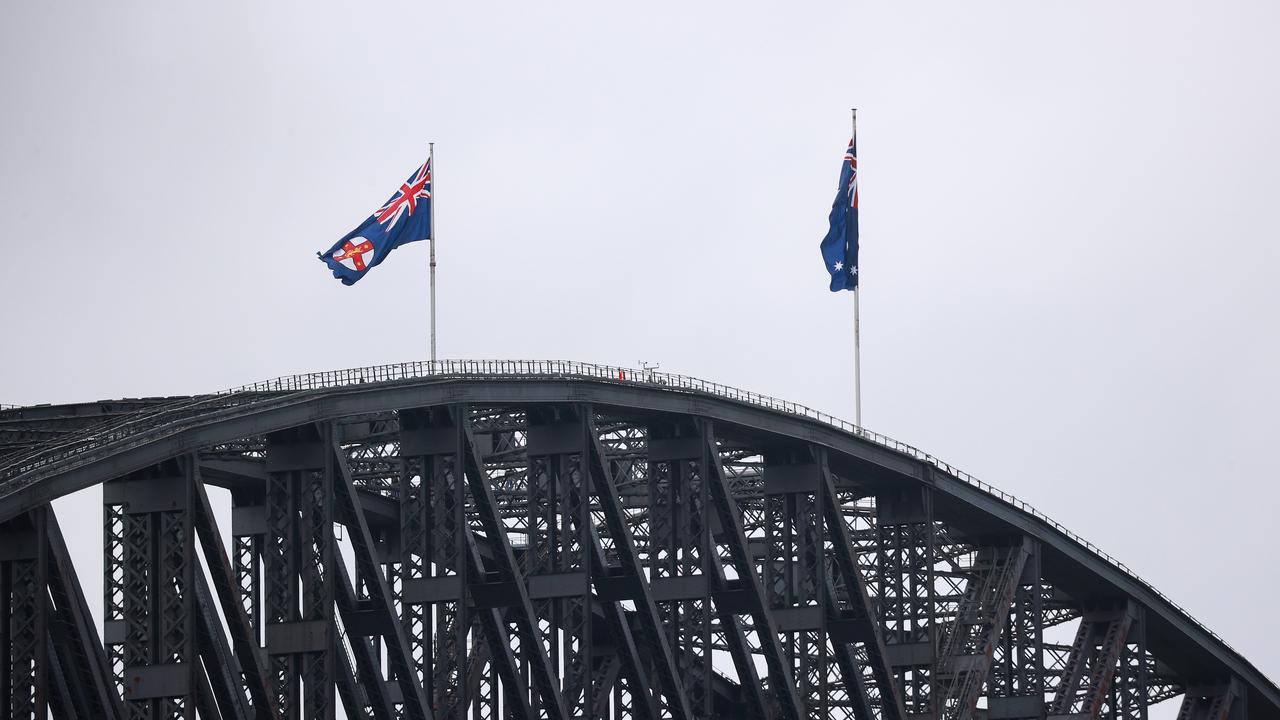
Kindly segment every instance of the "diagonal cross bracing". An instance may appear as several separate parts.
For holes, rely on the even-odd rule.
[[[427,611],[430,605],[411,591],[411,587],[433,584],[446,591],[436,593],[438,614],[447,614],[451,607],[459,607],[474,584],[481,590],[481,601],[470,612],[485,644],[470,656],[467,668],[459,668],[462,689],[474,698],[477,708],[497,705],[499,683],[508,713],[520,717],[533,717],[526,678],[516,651],[521,645],[510,640],[510,626],[504,607],[491,602],[484,594],[488,573],[474,529],[465,521],[462,512],[466,496],[465,457],[470,450],[452,412],[426,413],[400,412],[400,444],[403,464],[401,482],[401,577],[405,624],[422,654],[415,670],[431,683],[450,671],[441,667],[457,662],[461,641],[443,642],[445,653],[433,648],[433,636],[451,630],[439,623],[433,629]],[[482,686],[482,659],[487,660],[493,673],[487,678],[488,693],[482,698],[472,694]],[[447,694],[446,688],[433,688],[435,697]],[[414,434],[431,436],[431,442]],[[455,626],[453,634],[465,630]]]
[[[1227,720],[1246,717],[1244,710],[1245,701],[1244,690],[1239,680],[1234,677],[1226,682],[1207,687],[1190,688],[1185,695],[1176,720]]]
[[[198,536],[194,554],[188,551],[200,511],[187,508],[186,500],[175,494],[173,508],[156,504],[184,482],[165,482],[116,504],[107,512],[108,620],[102,635],[111,648],[110,663],[103,658],[102,686],[114,694],[123,691],[126,678],[130,683],[130,709],[150,714],[164,708],[175,713],[239,717],[230,681],[249,668],[256,653],[261,664],[286,656],[286,682],[278,687],[288,696],[286,713],[300,713],[304,702],[318,712],[328,713],[335,705],[324,696],[326,685],[337,684],[348,709],[370,714],[377,687],[358,688],[353,650],[340,635],[338,642],[346,651],[330,657],[320,641],[332,636],[317,629],[325,622],[337,634],[363,617],[363,634],[370,630],[372,598],[364,594],[366,578],[357,570],[356,610],[341,607],[350,596],[330,594],[324,575],[339,577],[323,555],[337,546],[326,527],[334,509],[319,478],[333,479],[332,469],[318,477],[326,462],[290,470],[264,471],[273,459],[265,436],[316,422],[333,422],[341,434],[362,506],[378,544],[376,553],[398,602],[401,577],[395,560],[399,532],[396,481],[403,460],[396,445],[396,410],[411,407],[446,413],[450,403],[476,403],[487,409],[473,418],[495,437],[494,449],[481,449],[494,498],[493,513],[508,527],[518,563],[526,556],[518,517],[528,513],[529,476],[519,444],[496,435],[518,436],[529,413],[551,412],[589,400],[601,410],[610,469],[619,501],[648,571],[645,549],[652,543],[653,508],[645,482],[648,463],[644,426],[656,420],[692,424],[695,417],[711,418],[726,435],[716,440],[728,482],[727,492],[742,513],[751,561],[810,573],[814,541],[765,548],[766,527],[772,522],[798,537],[819,537],[826,551],[825,577],[780,601],[766,594],[767,609],[778,621],[785,661],[809,710],[828,707],[836,714],[890,712],[882,704],[867,643],[853,642],[854,653],[836,648],[845,644],[830,624],[845,621],[826,611],[839,608],[841,615],[857,604],[841,575],[834,541],[837,524],[831,523],[813,535],[813,507],[827,513],[828,498],[768,500],[761,488],[763,467],[770,448],[785,446],[792,454],[800,444],[812,443],[840,456],[841,467],[852,465],[872,471],[856,480],[857,489],[850,495],[841,487],[844,520],[855,539],[856,558],[862,565],[872,597],[892,610],[885,614],[887,646],[894,673],[904,673],[912,692],[899,689],[909,708],[922,714],[944,714],[969,703],[958,700],[979,684],[970,668],[949,667],[951,657],[978,657],[986,634],[948,632],[956,615],[969,616],[966,582],[981,583],[970,564],[992,534],[1024,533],[1046,548],[1045,576],[1029,572],[1015,594],[1015,608],[1009,615],[989,679],[987,712],[993,720],[1039,716],[1046,711],[1043,699],[1048,678],[1048,692],[1066,696],[1070,714],[1087,707],[1089,712],[1141,720],[1152,701],[1188,691],[1188,713],[1242,717],[1245,699],[1260,705],[1257,715],[1271,716],[1280,692],[1241,657],[1209,634],[1170,602],[1087,546],[1074,545],[1066,531],[1039,522],[1017,502],[995,493],[920,454],[885,443],[865,442],[866,436],[797,417],[786,407],[763,408],[722,394],[719,398],[683,382],[680,390],[664,389],[654,384],[560,376],[536,378],[505,377],[496,382],[470,376],[310,390],[290,396],[224,396],[211,401],[193,400],[204,409],[103,434],[104,442],[89,437],[90,451],[45,463],[32,474],[5,477],[19,482],[0,493],[0,517],[15,518],[72,489],[144,475],[149,468],[180,465],[186,456],[197,452],[202,467],[209,466],[207,481],[233,490],[234,507],[234,596],[251,626],[244,634],[235,613],[215,613],[236,658],[232,661],[209,629],[210,615],[190,612],[191,605],[207,604],[192,572],[203,572],[194,560],[211,545]],[[0,563],[6,563],[0,585],[0,617],[18,616],[0,629],[0,651],[22,659],[17,668],[5,660],[0,687],[11,688],[16,680],[28,693],[17,700],[24,711],[32,708],[31,697],[44,697],[55,715],[88,715],[96,689],[78,678],[94,676],[75,667],[94,664],[83,644],[65,640],[80,635],[83,625],[63,612],[73,603],[60,601],[56,565],[32,564],[24,549],[0,543]],[[593,625],[580,618],[563,625],[554,612],[540,616],[556,629],[538,628],[549,639],[558,631],[562,642],[578,628],[596,638],[591,647],[592,711],[646,713],[637,707],[626,707],[639,687],[666,704],[650,648],[643,643],[614,643],[617,616],[604,613],[604,607],[621,607],[638,640],[646,636],[629,598],[615,602],[603,598],[610,580],[596,580],[602,567],[612,571],[620,565],[602,519],[596,521],[606,564],[590,567]],[[713,682],[714,712],[751,714],[752,709],[766,706],[766,713],[777,718],[775,683],[756,684],[741,660],[763,664],[771,649],[757,646],[758,628],[750,616],[748,594],[716,527],[717,556],[727,577],[707,576],[715,608],[719,621],[713,627],[710,644],[723,666],[732,654],[741,686],[717,675]],[[471,612],[448,630],[513,659],[488,660],[465,678],[505,665],[518,678],[515,683],[479,680],[484,699],[464,693],[467,708],[494,717],[522,714],[525,708],[517,701],[502,702],[504,688],[518,688],[520,676],[529,684],[533,662],[520,647],[512,651],[511,642],[519,642],[520,630],[510,614],[501,615],[483,609]],[[1116,627],[1110,624],[1088,640],[1089,650],[1072,653],[1072,647],[1043,644],[1043,628],[1097,613],[1099,607],[1115,607],[1133,601],[1143,613],[1129,623],[1115,663],[1097,659],[1114,643],[1104,637]],[[475,511],[467,509],[467,561],[458,563],[484,592],[507,588],[492,554],[495,544]],[[704,592],[688,580],[698,574],[681,558],[681,570],[672,570],[671,582],[654,585],[660,616],[684,623],[682,608]],[[679,676],[691,666],[690,652],[703,642],[685,630],[701,620],[668,633],[680,683],[698,712],[706,712],[699,679]],[[940,517],[915,520],[905,506],[885,517],[878,511],[882,493],[922,491],[937,500]],[[306,616],[283,621],[310,623],[308,628],[280,628],[281,619],[265,622],[264,614],[275,607],[273,593],[283,587],[286,607],[306,604]],[[254,648],[237,648],[236,633],[249,637],[250,645],[281,630],[293,631],[294,642],[313,632],[314,643],[266,643],[277,651],[265,658]],[[1234,675],[1242,677],[1247,691],[1231,699],[1215,695],[1200,684]],[[32,587],[47,586],[53,610],[44,613],[49,643],[43,649],[32,640],[42,606]],[[823,605],[829,649],[798,635],[814,630],[812,607]],[[566,704],[579,705],[581,672],[573,680],[557,677],[561,690],[577,697]],[[547,598],[547,577],[533,579],[525,572],[525,583],[539,588],[530,599],[536,603]],[[276,554],[272,544],[279,535],[270,519],[288,534],[287,560]],[[387,701],[400,703],[395,672],[388,672]],[[541,693],[523,688],[521,696],[534,699],[533,713],[543,714]],[[696,478],[694,461],[682,460],[675,476]],[[873,570],[867,560],[889,552],[901,554],[900,561],[883,561]],[[361,635],[382,661],[382,636]],[[671,502],[664,500],[660,511],[683,522]],[[239,695],[253,696],[253,677],[245,677]],[[956,653],[951,638],[963,636],[969,651]],[[210,556],[205,561],[217,591],[216,561]],[[260,712],[272,703],[245,703],[242,709]],[[268,486],[279,493],[268,503],[260,500]],[[1146,633],[1150,630],[1156,655],[1146,653]],[[308,680],[295,683],[299,697],[287,685],[304,672]],[[825,702],[820,699],[824,686],[837,694]],[[686,549],[685,541],[666,541],[668,548]],[[873,523],[868,511],[873,494],[877,514]],[[776,547],[792,547],[794,556],[777,554]],[[154,505],[151,510],[125,506],[128,502]],[[829,662],[827,678],[812,673]],[[765,574],[765,593],[778,592]],[[810,648],[817,650],[816,662],[804,659]],[[648,683],[636,682],[640,664]],[[184,480],[172,474],[152,477],[164,480]],[[612,685],[613,697],[605,702],[605,686]],[[847,500],[862,492],[856,509]],[[452,657],[453,648],[440,651],[440,658]],[[857,703],[839,693],[856,692]],[[923,582],[902,583],[907,574]],[[31,662],[44,655],[46,668]],[[494,630],[489,634],[481,630],[487,621]],[[1186,656],[1170,657],[1170,647]],[[602,512],[593,506],[592,515],[601,518]],[[794,453],[789,462],[803,462]],[[117,672],[121,683],[112,687]],[[270,477],[285,474],[282,482]],[[557,664],[555,649],[548,651]]]
[[[618,652],[602,662],[610,670],[599,673],[600,680],[593,679],[591,691],[597,696],[590,701],[593,711],[598,711],[606,703],[619,675],[624,673],[629,679],[633,704],[642,716],[656,720],[662,716],[655,690],[647,683],[645,663],[626,614],[618,600],[606,601],[600,596],[601,610],[615,642],[622,645]],[[579,408],[584,472],[582,486],[569,489],[575,502],[589,504],[592,497],[601,503],[616,501],[607,469],[602,466],[598,437],[592,422],[589,408]],[[609,564],[599,533],[589,515],[584,518],[574,520],[574,530],[586,532],[588,539],[593,584],[598,590],[602,579],[619,569]],[[678,699],[668,702],[674,717],[684,717],[683,692],[669,696]],[[624,540],[612,535],[615,550],[620,542],[631,542],[629,535]],[[641,573],[635,576],[636,583],[648,584]]]
[[[68,692],[74,700],[72,704],[81,717],[114,720],[120,718],[119,701],[112,683],[111,671],[59,525],[52,509],[44,508],[49,556],[49,587],[51,596],[57,609],[51,640],[63,672],[72,680],[67,683]]]
[[[1120,609],[1087,611],[1082,618],[1065,667],[1063,679],[1049,708],[1049,717],[1076,715],[1097,718],[1102,709],[1136,611],[1130,603]]]
[[[339,657],[338,687],[349,716],[363,716],[366,705],[376,720],[395,720],[398,716],[387,692],[386,682],[381,673],[379,654],[371,642],[370,637],[352,630],[360,606],[346,562],[340,553],[335,553],[333,571],[336,576],[335,602],[346,629],[346,638],[354,657],[348,656],[340,642],[337,653]],[[380,616],[384,627],[395,621],[374,608],[374,616]]]
[[[770,686],[785,718],[799,719],[805,716],[805,710],[784,653],[775,619],[768,609],[763,589],[743,531],[741,513],[729,491],[723,467],[718,460],[713,463],[708,477],[711,500],[719,519],[722,535],[718,540],[728,548],[730,559],[738,578],[733,584],[734,590],[740,591],[752,618],[769,670]],[[710,421],[699,421],[702,440],[710,457],[719,458],[719,451]]]
[[[485,473],[483,460],[477,450],[466,408],[454,405],[451,409],[455,424],[463,428],[465,448],[463,458],[465,474],[476,513],[493,549],[493,561],[497,578],[507,592],[513,594],[508,616],[519,627],[522,657],[529,663],[531,677],[542,701],[541,706],[552,720],[568,720],[557,678],[540,635],[524,575],[516,561],[505,527],[496,512],[497,504]]]
[[[232,651],[226,640],[221,623],[215,611],[216,602],[202,573],[196,573],[193,587],[198,613],[198,641],[203,668],[203,673],[197,668],[197,703],[201,708],[201,714],[228,720],[247,720],[252,716],[245,702],[244,683],[241,678],[248,676],[242,672],[238,658]]]
[[[835,589],[829,583],[826,589],[828,609],[840,611],[840,621],[851,626],[845,640],[832,639],[838,646],[843,645],[845,649],[837,655],[845,675],[845,682],[856,688],[857,698],[850,699],[861,703],[860,717],[872,715],[867,689],[862,681],[862,675],[853,658],[853,638],[860,638],[878,690],[884,720],[901,720],[905,715],[900,694],[893,680],[892,669],[888,664],[883,637],[863,576],[857,565],[856,551],[843,516],[827,461],[826,452],[820,451],[818,457],[822,474],[820,491],[824,494],[823,510],[832,544],[835,569],[842,581],[848,598],[843,604],[836,598]]]
[[[350,470],[340,445],[335,441],[330,449],[336,466],[334,481],[336,488],[336,502],[350,528],[357,569],[370,591],[374,611],[382,618],[382,634],[391,671],[400,690],[406,716],[413,720],[430,720],[432,714],[411,663],[411,655],[406,636],[396,614],[391,594],[381,567],[377,561],[373,540],[358,496],[351,481]]]
[[[1003,547],[983,547],[977,553],[977,566],[965,589],[952,624],[944,635],[939,652],[937,674],[943,711],[946,716],[967,720],[974,715],[979,697],[986,683],[997,643],[1006,625],[1030,550],[1030,541],[1025,539],[1020,544]]]
[[[244,676],[243,680],[258,718],[274,716],[274,704],[267,690],[267,681],[258,650],[258,641],[242,604],[238,601],[235,575],[226,553],[206,491],[197,468],[194,504],[194,523],[221,611],[228,627],[234,651],[241,665]]]
[[[693,717],[669,641],[662,625],[647,577],[643,570],[630,527],[626,522],[606,459],[606,455],[589,408],[583,410],[590,437],[588,451],[590,456],[589,469],[592,483],[612,539],[619,564],[611,573],[610,580],[627,586],[637,609],[637,619],[642,629],[641,640],[645,643],[672,713],[678,717],[689,718]]]

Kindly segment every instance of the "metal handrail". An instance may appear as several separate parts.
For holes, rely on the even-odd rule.
[[[52,442],[41,445],[0,467],[0,495],[7,487],[7,483],[37,471],[48,465],[65,461],[83,453],[90,453],[103,447],[132,437],[147,438],[146,431],[159,427],[171,425],[185,417],[203,414],[213,403],[226,404],[226,399],[220,394],[211,396],[181,397],[170,402],[141,409],[121,416],[113,422],[88,427]],[[238,400],[249,397],[241,396]]]
[[[800,404],[688,376],[649,370],[571,361],[501,360],[445,360],[412,362],[285,376],[233,388],[210,395],[194,397],[147,411],[144,417],[129,419],[104,429],[95,429],[0,468],[0,497],[39,480],[45,468],[74,458],[84,463],[108,450],[117,451],[180,431],[183,420],[207,421],[211,415],[233,413],[239,405],[252,404],[254,409],[303,401],[309,391],[366,384],[424,379],[451,379],[472,377],[522,379],[537,377],[592,380],[622,384],[636,384],[710,395],[817,421],[925,463],[1036,518],[1138,582],[1223,645],[1235,651],[1220,636],[1124,564],[1032,506],[915,447]]]

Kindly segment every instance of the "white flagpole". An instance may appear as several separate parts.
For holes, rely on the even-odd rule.
[[[859,429],[863,428],[863,348],[861,348],[861,324],[858,318],[858,296],[861,295],[860,288],[864,286],[861,276],[861,268],[857,268],[858,287],[854,287],[854,423]],[[854,142],[858,141],[858,108],[853,108],[852,112],[854,123]],[[858,264],[861,265],[861,251],[858,255]],[[854,173],[858,172],[858,168],[854,167]],[[855,174],[855,183],[859,179]],[[850,197],[849,202],[855,201]],[[854,162],[858,161],[855,155]]]
[[[434,142],[429,144],[429,165],[431,176],[431,193],[429,209],[430,240],[430,358],[433,363],[437,360],[436,341],[436,252],[435,252],[437,228],[435,215],[436,199],[436,169],[434,161]]]
[[[855,385],[855,423],[859,429],[862,427],[861,412],[860,367],[860,332],[859,309],[859,291],[855,287],[854,294],[854,363]]]

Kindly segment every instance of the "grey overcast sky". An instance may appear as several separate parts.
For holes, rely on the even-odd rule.
[[[1274,677],[1280,677],[1280,646],[1272,606],[1280,590],[1274,547],[1280,291],[1276,287],[1280,4],[1270,2],[660,3],[110,3],[0,3],[0,219],[5,231],[0,402],[22,404],[209,391],[283,374],[420,359],[427,355],[427,244],[406,245],[355,287],[341,287],[314,257],[378,206],[437,142],[440,356],[451,358],[559,358],[628,364],[639,360],[852,416],[852,297],[830,294],[818,252],[854,105],[860,110],[864,418],[868,427],[915,444],[1028,501],[1128,564]],[[96,528],[76,547],[92,560]],[[88,502],[82,522],[95,528],[101,518]]]

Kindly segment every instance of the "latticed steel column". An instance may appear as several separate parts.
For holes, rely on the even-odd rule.
[[[589,456],[590,492],[598,506],[607,531],[610,553],[606,555],[601,537],[593,538],[596,562],[593,583],[601,600],[608,603],[605,611],[623,671],[615,682],[612,699],[616,718],[646,718],[653,720],[666,716],[659,706],[659,695],[665,700],[665,713],[679,720],[693,715],[669,635],[661,620],[653,588],[645,572],[646,546],[635,536],[618,494],[621,481],[648,483],[647,457],[637,473],[635,458],[622,461],[612,459],[603,439],[604,435],[590,406],[578,406],[589,443],[587,449]],[[625,618],[622,601],[629,601],[635,607],[634,626]],[[619,432],[634,442],[637,429],[631,428]],[[597,686],[603,703],[605,688]]]
[[[1020,540],[1007,544],[998,541],[976,547],[968,576],[951,620],[942,633],[935,670],[937,694],[935,701],[944,717],[966,720],[975,716],[977,703],[987,682],[996,646],[1005,627],[1029,552],[1029,542]]]
[[[50,662],[48,648],[50,604],[48,598],[49,572],[46,508],[39,508],[0,526],[0,717],[43,720],[48,717]]]
[[[1133,620],[1120,651],[1111,690],[1111,696],[1104,714],[1113,720],[1148,720],[1148,684],[1155,660],[1148,654],[1146,646],[1146,614],[1144,608],[1135,605],[1132,609]]]
[[[263,621],[263,567],[267,528],[265,486],[257,488],[238,488],[232,491],[231,557],[238,599],[253,630],[255,644],[261,645],[264,630]]]
[[[769,671],[769,688],[783,718],[799,718],[805,715],[805,703],[801,698],[782,643],[777,620],[769,608],[766,594],[743,525],[743,512],[730,492],[712,422],[699,419],[698,424],[704,445],[713,461],[708,476],[711,503],[718,523],[717,543],[724,546],[728,566],[733,568],[736,579],[717,594],[715,600],[717,606],[724,602],[750,614],[762,653]]]
[[[829,463],[829,453],[823,448],[814,446],[813,452],[822,474],[822,507],[826,521],[826,537],[832,556],[824,595],[827,632],[833,649],[838,675],[828,683],[832,696],[829,704],[833,716],[861,720],[901,720],[905,713],[893,676],[875,606],[868,589],[872,581],[865,575],[875,576],[875,539],[871,538],[870,573],[862,572],[869,567],[859,564],[860,546],[854,543],[855,529],[866,520],[857,493],[838,493]]]
[[[530,595],[553,666],[560,669],[560,685],[565,710],[572,717],[587,717],[592,713],[593,645],[591,631],[591,554],[594,550],[589,500],[585,426],[581,421],[555,409],[529,414],[527,432],[528,489],[527,548],[525,552],[525,571]]]
[[[765,454],[764,481],[764,520],[765,536],[764,585],[767,603],[785,636],[785,651],[808,717],[829,718],[828,674],[831,651],[827,642],[825,592],[829,580],[825,552],[823,473],[807,448],[795,449],[776,449]]]
[[[468,582],[468,590],[480,614],[484,632],[506,689],[505,696],[512,706],[511,713],[531,715],[530,697],[524,687],[529,686],[537,690],[538,710],[553,720],[568,718],[560,690],[559,679],[544,644],[525,575],[517,560],[505,523],[472,428],[469,407],[450,406],[453,422],[462,429],[464,440],[464,475],[474,511],[474,525],[466,528],[469,560],[477,575],[474,582]],[[519,654],[527,674],[527,684],[515,672],[511,640],[518,640]],[[476,532],[483,532],[489,546],[491,563],[487,564],[481,557]],[[510,636],[505,644],[497,633],[503,631]]]
[[[267,442],[267,531],[264,555],[264,612],[270,680],[279,718],[285,720],[334,718],[335,710],[335,632],[334,611],[335,589],[333,487],[333,461],[330,426],[321,424],[271,434]]]
[[[1096,718],[1102,713],[1123,651],[1128,642],[1128,635],[1137,618],[1138,608],[1132,601],[1127,601],[1119,608],[1094,609],[1085,612],[1081,620],[1069,655],[1066,662],[1062,680],[1049,707],[1049,717],[1061,717],[1079,715]]]
[[[879,612],[889,661],[907,714],[936,717],[934,669],[937,651],[936,607],[934,570],[936,541],[931,492],[923,487],[895,492],[887,492],[877,495],[877,567]]]
[[[764,720],[822,717],[862,720],[1146,719],[1149,705],[1184,693],[1181,720],[1243,720],[1249,698],[1269,712],[1275,689],[1235,654],[1144,588],[1056,530],[918,462],[780,416],[628,383],[569,382],[561,377],[525,388],[446,379],[422,387],[394,383],[259,407],[238,397],[207,418],[184,416],[182,434],[124,438],[16,476],[0,529],[0,717],[149,718],[333,718],[338,694],[348,716],[384,720],[470,720],[741,717]],[[107,660],[52,511],[29,509],[69,487],[103,481]],[[233,562],[229,560],[200,473],[233,491]],[[341,420],[259,435],[312,413],[345,413]],[[1046,626],[1070,629],[1079,622],[1073,645],[1045,643]],[[450,400],[485,402],[401,412],[389,409]],[[1043,569],[1038,545],[1015,542],[1021,530],[1045,542]],[[111,473],[165,457],[178,454],[120,479]],[[260,434],[229,441],[232,431]]]
[[[400,413],[402,466],[400,486],[401,540],[400,567],[402,606],[401,617],[410,644],[413,664],[437,718],[461,719],[467,710],[468,634],[471,624],[464,598],[466,583],[465,503],[466,489],[460,460],[463,450],[461,431],[451,423],[448,412],[442,410]],[[495,683],[489,689],[498,692]]]
[[[1009,615],[1005,622],[1005,628],[996,647],[988,690],[988,717],[993,720],[1042,718],[1045,714],[1044,653],[1044,601],[1046,587],[1041,580],[1040,567],[1040,544],[1032,541],[1029,545],[1029,554],[1015,589]]]
[[[53,716],[119,720],[119,699],[100,639],[56,517],[50,506],[42,508],[44,527],[35,534],[46,538],[48,585],[49,596],[52,604],[48,621],[50,653],[49,704]],[[0,620],[0,636],[7,632],[7,623]],[[9,614],[4,607],[0,607],[0,619]],[[0,549],[7,544],[0,541]],[[7,706],[0,700],[0,708]],[[0,649],[5,643],[0,638]]]
[[[196,713],[197,623],[195,533],[192,521],[195,471],[192,458],[182,458],[104,484],[103,493],[109,531],[119,527],[120,533],[107,548],[107,642],[117,646],[112,656],[125,703],[126,718],[194,718]]]
[[[398,716],[410,720],[430,720],[433,716],[413,665],[410,644],[402,626],[391,586],[384,573],[386,555],[375,542],[363,501],[357,491],[347,450],[336,439],[328,449],[333,471],[331,486],[334,502],[333,519],[349,528],[355,567],[356,586],[354,590],[342,554],[333,552],[335,596],[345,632],[345,642],[338,643],[336,672],[343,684],[359,688],[363,701],[354,691],[345,693],[347,717],[370,715],[381,720]],[[380,662],[384,653],[389,678],[384,676]],[[392,689],[399,691],[399,698],[392,698]],[[347,652],[348,647],[354,657],[354,664]]]
[[[1248,717],[1247,708],[1248,691],[1239,679],[1234,677],[1219,683],[1189,686],[1186,691],[1177,718],[1181,720],[1244,720]]]
[[[718,562],[711,541],[708,487],[708,454],[696,427],[691,424],[654,423],[648,429],[649,542],[648,546],[649,576],[657,607],[680,672],[690,711],[696,719],[710,717],[712,712],[712,615],[711,590],[712,562]]]
[[[202,571],[196,570],[197,588],[201,604],[201,650],[205,668],[212,682],[210,689],[224,717],[246,717],[251,713],[256,717],[262,718],[271,716],[271,699],[265,677],[258,633],[242,603],[244,591],[237,567],[228,557],[213,509],[197,468],[193,490],[193,520],[196,535],[207,563],[212,588],[205,588]],[[226,643],[214,609],[215,601],[220,610],[231,641],[230,647]]]

